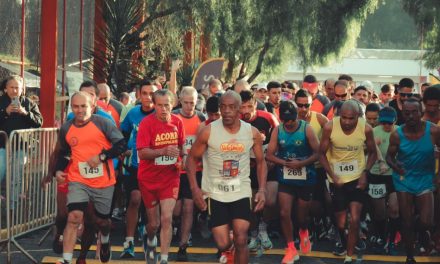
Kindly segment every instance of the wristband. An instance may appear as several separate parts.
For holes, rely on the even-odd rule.
[[[264,189],[258,189],[258,192],[261,192],[266,193],[266,190]]]

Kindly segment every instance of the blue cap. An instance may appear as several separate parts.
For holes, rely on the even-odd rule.
[[[395,111],[386,111],[386,109],[381,109],[383,110],[379,111],[379,123],[384,123],[382,122],[390,123],[394,123],[397,119],[397,115]]]

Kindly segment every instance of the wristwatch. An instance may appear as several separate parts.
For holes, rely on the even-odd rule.
[[[100,153],[99,155],[99,159],[101,162],[105,162],[107,159],[107,157],[105,153]]]

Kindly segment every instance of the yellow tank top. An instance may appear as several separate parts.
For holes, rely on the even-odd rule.
[[[314,133],[320,141],[322,134],[322,128],[319,122],[317,117],[317,113],[313,111],[311,111],[310,125]],[[316,163],[315,161],[315,167],[318,168],[322,168],[322,165],[321,165],[318,160]]]
[[[355,129],[350,135],[346,135],[343,131],[340,124],[340,117],[335,117],[333,120],[332,132],[330,136],[330,141],[331,145],[327,153],[327,157],[331,167],[336,175],[340,177],[344,183],[347,183],[359,179],[366,166],[366,163],[364,151],[364,146],[366,138],[365,135],[365,119],[359,118]],[[332,182],[332,178],[328,177],[330,182]]]
[[[313,111],[311,111],[311,114],[310,125],[315,134],[318,138],[319,139],[321,139],[322,132],[322,128],[320,123],[319,122],[317,117],[317,113]]]

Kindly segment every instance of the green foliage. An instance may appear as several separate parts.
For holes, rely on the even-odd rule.
[[[439,25],[440,21],[440,1],[428,0],[402,0],[404,8],[412,17],[416,23],[418,27],[419,33],[424,37],[423,46],[427,51],[424,56],[426,63],[425,63],[428,68],[438,68],[440,65],[440,29]]]
[[[403,9],[402,0],[385,0],[380,4],[376,12],[368,17],[361,31],[357,46],[358,48],[379,49],[419,49],[419,35],[414,20]]]

